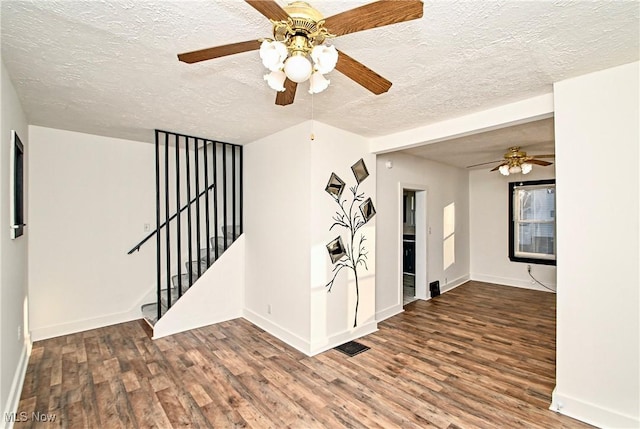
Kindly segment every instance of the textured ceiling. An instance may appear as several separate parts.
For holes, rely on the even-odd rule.
[[[503,155],[509,147],[518,146],[529,155],[553,154],[555,149],[554,138],[554,122],[553,118],[541,120],[453,139],[404,150],[402,152],[412,155],[440,162],[449,165],[462,168],[479,169],[485,169],[489,170],[499,164],[499,162],[483,165],[475,165],[503,160]],[[553,158],[547,161],[554,162]]]
[[[393,82],[390,92],[377,97],[336,71],[329,74],[331,85],[325,92],[310,97],[303,83],[298,89],[295,104],[283,107],[274,105],[275,94],[261,78],[265,72],[255,51],[190,65],[177,62],[176,53],[270,36],[270,22],[246,3],[238,0],[168,1],[96,0],[86,1],[1,1],[2,58],[14,83],[30,124],[151,142],[155,127],[235,143],[247,143],[311,118],[368,137],[382,136],[551,91],[552,82],[638,60],[639,54],[639,14],[638,1],[425,1],[423,19],[339,37],[333,42],[337,47]],[[327,17],[369,2],[316,0],[311,3]]]

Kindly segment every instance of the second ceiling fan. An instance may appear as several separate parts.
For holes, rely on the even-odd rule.
[[[198,50],[177,55],[179,60],[188,63],[193,63],[254,50],[259,50],[264,65],[272,71],[264,77],[272,88],[277,90],[276,104],[284,106],[293,103],[298,83],[310,80],[310,93],[320,92],[330,84],[323,76],[334,68],[360,85],[377,95],[388,91],[392,83],[361,63],[333,47],[324,44],[325,40],[351,33],[420,18],[423,14],[423,5],[421,0],[384,0],[371,3],[325,18],[315,9],[305,2],[297,1],[282,7],[273,0],[244,0],[273,23],[273,38],[258,39]]]

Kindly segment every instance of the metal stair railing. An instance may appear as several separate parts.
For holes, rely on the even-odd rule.
[[[243,159],[242,146],[155,129],[156,229],[146,236],[127,253],[133,254],[155,235],[156,245],[157,320],[183,295],[183,280],[187,281],[187,290],[236,238],[242,233],[243,225],[242,191]],[[182,250],[187,252],[186,273],[182,273]],[[180,207],[181,191],[186,191],[186,204]],[[219,223],[222,225],[223,244],[219,243],[218,231]],[[182,227],[182,215],[186,210],[186,231]],[[213,217],[215,237],[211,237],[210,221]],[[206,248],[201,248],[201,237],[204,232],[206,239]],[[162,273],[166,275],[166,288],[163,289]],[[177,285],[171,286],[172,279],[177,280]],[[191,198],[192,188],[195,188],[195,196]],[[173,155],[170,151],[171,146],[175,147]],[[186,246],[182,240],[186,233]],[[185,175],[180,174],[184,165]],[[171,215],[172,205],[175,209]],[[197,247],[194,253],[193,244]]]

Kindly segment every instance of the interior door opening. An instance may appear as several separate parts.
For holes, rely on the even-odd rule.
[[[412,187],[402,187],[401,210],[402,214],[401,235],[402,239],[401,278],[400,284],[402,293],[403,306],[417,299],[427,299],[426,287],[427,283],[427,223],[426,214],[427,194],[426,190]]]

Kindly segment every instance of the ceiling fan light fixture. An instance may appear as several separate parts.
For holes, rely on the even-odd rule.
[[[260,49],[260,56],[265,67],[272,71],[281,70],[284,65],[284,62],[288,55],[288,49],[284,43],[277,41],[270,41],[266,40],[262,42]]]
[[[289,79],[294,82],[299,83],[306,81],[311,76],[312,70],[312,65],[308,58],[301,52],[295,52],[284,62],[284,72]]]
[[[319,93],[325,90],[330,84],[330,80],[326,79],[323,74],[316,70],[311,76],[309,80],[310,84],[310,88],[308,92],[311,94]]]
[[[330,73],[335,67],[338,59],[338,52],[334,46],[320,45],[316,45],[312,50],[310,54],[315,66],[316,70],[322,74]]]
[[[521,172],[522,170],[522,168],[518,165],[511,165],[508,170],[510,174],[516,174]]]
[[[531,172],[533,167],[532,164],[526,162],[521,165],[522,171],[523,174],[527,174]]]
[[[509,166],[507,165],[502,165],[499,167],[499,171],[502,175],[507,176],[510,174],[509,171]]]
[[[269,87],[277,91],[281,92],[285,91],[284,83],[286,79],[286,76],[284,72],[280,70],[275,70],[268,74],[264,75],[264,80],[268,82]]]

